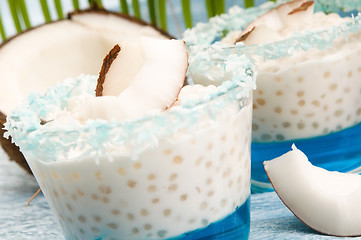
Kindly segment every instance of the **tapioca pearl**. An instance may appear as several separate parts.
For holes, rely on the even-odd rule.
[[[78,217],[78,221],[82,223],[85,223],[86,221],[86,219],[83,215],[79,215]]]
[[[352,78],[353,74],[353,72],[351,71],[349,71],[347,76],[350,78]]]
[[[166,209],[163,211],[163,215],[166,217],[169,217],[170,216],[172,211],[170,209]]]
[[[293,115],[297,115],[298,114],[298,110],[292,109],[291,108],[290,113]]]
[[[267,134],[262,134],[260,139],[262,140],[260,141],[269,141],[273,138],[272,137],[270,134],[266,133]]]
[[[339,109],[334,112],[334,116],[338,117],[342,116],[344,111],[341,109]]]
[[[137,184],[137,182],[133,180],[128,180],[127,182],[127,186],[130,188],[135,188]]]
[[[315,113],[311,112],[312,113],[308,113],[304,116],[307,118],[313,118],[315,115]]]
[[[188,196],[187,194],[183,194],[180,196],[180,200],[183,201],[183,202],[187,200]]]
[[[148,231],[152,229],[152,225],[148,223],[149,224],[145,224],[143,227],[144,229]]]
[[[279,128],[278,127],[278,125],[277,124],[273,124],[272,128],[273,127],[275,129]]]
[[[121,176],[125,176],[126,174],[126,173],[125,169],[120,167],[120,168],[117,169],[117,173]]]
[[[147,190],[149,193],[153,193],[156,192],[157,188],[155,185],[149,185],[147,189]]]
[[[282,96],[283,94],[284,93],[280,90],[277,90],[275,93],[276,96]]]
[[[324,78],[329,78],[331,74],[329,73],[331,72],[327,71],[325,72],[324,73]]]
[[[114,209],[110,212],[115,216],[121,215],[119,214],[121,213],[120,210],[116,209]]]
[[[182,157],[178,155],[173,158],[173,163],[178,165],[182,163],[183,161],[183,157]]]
[[[95,194],[91,194],[91,198],[94,200],[99,200],[100,199],[99,195]]]
[[[256,98],[256,103],[261,106],[267,105],[266,104],[266,100],[262,98],[258,98],[257,100]]]
[[[97,223],[101,222],[101,217],[97,216],[94,216],[93,218],[95,222],[99,222]]]
[[[92,227],[90,228],[92,232],[96,234],[100,232],[100,230],[96,227]]]
[[[72,176],[75,180],[79,180],[80,179],[80,175],[76,172],[74,172],[73,171]]]
[[[107,224],[107,227],[110,229],[114,230],[118,229],[118,225],[114,223],[111,223]]]
[[[317,107],[321,106],[320,105],[320,102],[317,100],[315,100],[311,102],[311,104]]]
[[[129,221],[134,221],[135,220],[135,216],[131,213],[127,213],[127,215],[126,216]]]
[[[212,178],[208,178],[206,181],[207,186],[208,185],[211,185],[213,181],[213,179]]]
[[[166,149],[163,151],[164,155],[171,155],[172,151],[172,149]]]
[[[103,196],[102,201],[104,204],[108,204],[110,200],[108,199],[110,198],[104,197]]]
[[[318,122],[314,122],[313,124],[312,122],[312,126],[314,129],[318,129],[319,127],[319,123]]]
[[[53,194],[55,198],[59,198],[59,195],[57,191],[55,190],[53,190]]]
[[[222,178],[227,178],[231,175],[232,169],[230,166],[229,168],[228,168],[224,171],[222,175],[224,177]]]
[[[299,97],[303,97],[305,93],[303,90],[301,90],[297,92],[297,96]]]
[[[73,222],[73,220],[71,218],[67,218],[67,223],[68,221],[71,225]]]
[[[212,150],[213,148],[213,143],[209,143],[207,147],[208,150]]]
[[[258,108],[259,107],[255,104],[253,104],[253,110],[257,110]]]
[[[195,163],[196,166],[200,166],[204,159],[204,157],[199,157]]]
[[[168,186],[168,191],[173,192],[177,190],[178,189],[178,185],[176,184],[172,184]]]
[[[304,122],[300,122],[297,124],[297,128],[300,130],[303,130],[305,127],[305,123]]]
[[[212,190],[211,190],[207,192],[207,196],[210,197],[214,196],[215,192]]]
[[[148,216],[149,213],[147,209],[141,209],[140,212],[141,216],[146,217],[144,216]]]
[[[208,203],[205,201],[203,201],[200,205],[200,210],[204,210],[208,207]]]
[[[139,229],[137,228],[133,228],[132,231],[133,234],[138,234],[139,233]]]
[[[226,134],[223,134],[221,137],[221,141],[224,142],[226,142],[227,138]]]
[[[329,108],[326,104],[323,108],[324,111],[327,112]]]
[[[156,175],[152,173],[148,175],[147,178],[149,181],[152,181],[156,179]]]
[[[281,141],[285,140],[285,137],[281,134],[276,134],[275,138],[277,141]]]
[[[221,208],[222,207],[225,207],[227,204],[228,200],[226,199],[222,199],[220,203]]]
[[[169,177],[169,181],[171,182],[175,181],[178,177],[178,174],[176,173],[172,173]]]
[[[77,196],[83,197],[85,195],[84,192],[79,189],[75,192],[79,195]]]
[[[205,164],[206,169],[207,168],[211,168],[213,163],[211,162],[213,161],[207,161]]]
[[[299,101],[298,101],[297,105],[301,107],[304,107],[306,103],[305,100],[301,100]]]
[[[160,202],[160,199],[158,198],[153,198],[152,201],[153,204],[156,204]]]
[[[60,189],[61,194],[65,196],[69,193],[62,187]]]
[[[71,197],[73,201],[76,201],[77,199],[77,195],[76,194],[72,194]]]
[[[356,112],[356,115],[359,116],[361,115],[361,108],[358,108]]]
[[[336,83],[329,85],[329,90],[331,91],[335,91],[337,89],[338,85],[339,84]]]
[[[102,194],[106,194],[107,195],[112,193],[112,191],[111,187],[102,185],[98,187],[98,191]]]
[[[361,72],[361,67],[359,67],[358,70],[358,72]]]
[[[283,122],[282,125],[284,128],[290,128],[291,127],[291,123],[289,122]]]
[[[282,78],[279,76],[277,76],[273,79],[278,83],[282,82]]]
[[[344,87],[344,92],[347,93],[348,93],[352,90],[350,88],[346,87],[345,89]]]
[[[100,181],[103,179],[102,176],[103,172],[102,174],[102,171],[98,171],[94,174],[97,180]]]
[[[233,185],[234,181],[231,179],[230,181],[229,179],[228,186],[230,189]]]
[[[258,131],[259,130],[259,126],[256,124],[252,124],[252,131]]]
[[[59,178],[59,174],[55,171],[51,171],[51,175],[54,179],[58,179]]]
[[[163,238],[167,235],[167,231],[165,230],[161,230],[157,232],[157,236],[161,238]]]
[[[85,234],[85,231],[81,228],[79,228],[79,232],[82,234]]]
[[[278,106],[274,108],[274,112],[278,114],[282,113],[282,108],[279,106]]]
[[[343,129],[343,126],[341,125],[337,125],[336,127],[336,131],[339,131]]]
[[[138,170],[142,168],[142,164],[138,162],[136,163],[134,163],[133,166],[134,169]]]
[[[297,80],[298,83],[302,83],[304,80],[304,78],[302,77],[298,77]]]

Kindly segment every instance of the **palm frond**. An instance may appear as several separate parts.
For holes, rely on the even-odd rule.
[[[48,4],[46,0],[40,0],[40,3],[42,10],[45,21],[45,22],[49,22],[51,21],[51,17]]]
[[[185,26],[187,28],[192,28],[193,25],[192,20],[191,8],[191,4],[190,0],[180,0],[182,5],[183,15]]]

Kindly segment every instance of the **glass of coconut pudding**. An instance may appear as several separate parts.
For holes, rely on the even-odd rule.
[[[257,89],[254,93],[253,115],[252,150],[252,192],[273,190],[263,169],[263,161],[276,157],[289,150],[293,143],[309,156],[310,161],[315,165],[331,170],[346,172],[358,172],[361,164],[361,16],[340,17],[337,13],[326,14],[319,9],[337,9],[345,7],[349,10],[360,8],[360,1],[338,1],[334,7],[329,1],[327,7],[324,1],[319,4],[310,1],[299,0],[289,2],[267,3],[255,8],[245,9],[233,7],[228,14],[212,19],[209,24],[203,24],[185,33],[184,39],[195,51],[203,46],[214,44],[225,48],[231,53],[243,54],[252,58],[257,67]]]
[[[105,58],[99,77],[83,75],[65,80],[43,94],[33,94],[7,118],[6,127],[7,133],[23,152],[39,184],[67,239],[137,240],[146,239],[248,239],[250,224],[250,154],[252,115],[252,91],[255,84],[254,65],[242,56],[223,56],[217,49],[211,48],[188,59],[184,43],[180,40],[158,40],[142,38],[139,42],[121,43],[113,48]],[[208,86],[184,84],[187,67],[189,73],[201,77],[211,71],[216,71],[219,85]],[[129,56],[140,57],[137,66],[127,64]]]

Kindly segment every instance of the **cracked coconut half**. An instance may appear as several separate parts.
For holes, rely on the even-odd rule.
[[[275,191],[286,206],[304,223],[311,228],[321,233],[329,235],[346,237],[353,236],[361,236],[361,208],[360,204],[361,198],[361,176],[356,174],[348,173],[332,172],[312,165],[305,154],[294,146],[292,146],[292,150],[285,154],[273,160],[264,162],[264,168]]]
[[[146,37],[142,37],[139,42],[122,42],[114,46],[103,60],[103,64],[99,74],[98,83],[95,91],[96,97],[89,96],[81,101],[75,100],[73,105],[71,102],[68,106],[77,116],[81,120],[94,119],[98,118],[110,120],[122,120],[139,117],[150,112],[157,112],[166,110],[174,104],[184,83],[188,66],[188,57],[184,42],[180,40],[162,40]]]
[[[95,75],[102,64],[101,60],[113,45],[121,41],[136,42],[143,36],[161,39],[171,39],[169,35],[137,19],[127,16],[102,10],[91,9],[73,13],[66,19],[45,24],[19,34],[0,45],[0,60],[1,84],[6,91],[2,92],[0,96],[0,141],[1,145],[11,160],[15,160],[22,167],[30,172],[28,165],[17,147],[8,140],[2,137],[4,132],[2,128],[7,116],[12,110],[17,105],[32,92],[41,92],[68,77],[75,77],[82,73]]]

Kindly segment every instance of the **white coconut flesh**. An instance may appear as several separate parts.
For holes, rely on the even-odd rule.
[[[338,236],[361,236],[361,176],[349,173],[331,172],[321,168],[312,165],[305,154],[294,146],[292,146],[293,150],[273,160],[264,162],[264,168],[276,192],[285,205],[303,222],[311,228],[323,234]]]
[[[299,30],[299,27],[307,24],[312,17],[314,10],[314,2],[305,0],[295,0],[283,4],[267,12],[252,22],[241,32],[232,33],[221,41],[233,44],[243,40],[245,45],[260,44],[279,41],[285,38],[284,34],[288,35]]]
[[[89,96],[85,97],[81,96],[81,99],[75,99],[73,103],[70,103],[69,109],[76,114],[80,120],[95,119],[99,118],[110,120],[122,120],[132,118],[139,117],[151,111],[163,111],[170,107],[176,100],[184,82],[188,66],[188,57],[184,42],[180,40],[162,40],[145,37],[142,37],[138,43],[123,42],[119,44],[121,49],[118,55],[111,64],[109,69],[105,76],[103,87],[102,96],[97,97]]]
[[[154,28],[129,19],[120,17],[116,15],[102,12],[85,12],[72,15],[70,19],[63,20],[40,26],[17,36],[0,47],[0,57],[1,87],[7,91],[2,91],[0,98],[0,110],[3,114],[8,115],[14,107],[32,92],[42,92],[56,83],[63,80],[68,77],[76,77],[82,73],[97,75],[103,58],[109,50],[115,44],[124,40],[132,42],[138,41],[141,36],[147,36],[162,39],[170,38]]]

